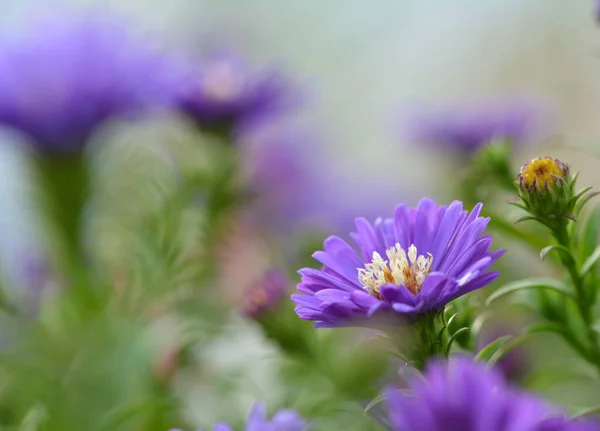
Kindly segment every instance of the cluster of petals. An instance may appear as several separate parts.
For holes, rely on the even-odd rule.
[[[400,317],[405,320],[412,320],[423,314],[436,313],[451,301],[467,293],[485,286],[495,279],[498,273],[489,269],[504,251],[490,252],[492,236],[483,234],[490,219],[479,216],[483,205],[479,204],[470,212],[464,210],[461,202],[456,201],[447,206],[438,206],[433,200],[424,198],[414,209],[402,204],[397,207],[392,218],[378,219],[373,223],[361,218],[356,220],[356,231],[352,236],[355,247],[339,237],[329,237],[324,243],[324,250],[314,253],[313,257],[323,265],[321,269],[305,268],[299,271],[302,277],[298,289],[301,293],[292,296],[299,317],[316,322],[315,327],[368,326],[377,321],[377,317]]]
[[[409,391],[390,389],[386,394],[390,422],[393,430],[404,431],[596,431],[600,430],[597,424],[586,420],[571,420],[559,409],[548,404],[538,397],[511,387],[505,382],[500,372],[495,369],[488,369],[485,364],[473,362],[471,358],[464,357],[443,361],[432,361],[426,369],[423,378],[416,378],[411,382]]]

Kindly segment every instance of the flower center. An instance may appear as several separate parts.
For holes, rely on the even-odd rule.
[[[215,101],[220,102],[229,102],[235,99],[241,90],[241,84],[239,74],[233,65],[226,62],[217,62],[209,67],[206,71],[201,83],[201,88],[205,94]]]
[[[547,157],[533,159],[530,163],[524,165],[521,169],[520,174],[518,179],[521,186],[529,190],[536,188],[541,191],[545,189],[553,189],[561,179],[565,177],[567,173],[567,167],[561,162],[555,159]]]
[[[359,281],[365,290],[377,298],[382,299],[379,291],[381,286],[387,284],[394,284],[398,286],[405,286],[409,291],[415,295],[419,293],[426,276],[430,272],[433,259],[433,256],[427,252],[427,256],[421,255],[417,255],[417,249],[413,244],[408,249],[408,253],[397,243],[386,251],[386,255],[389,260],[384,260],[379,253],[373,252],[371,263],[367,263],[364,268],[358,268],[358,277]]]

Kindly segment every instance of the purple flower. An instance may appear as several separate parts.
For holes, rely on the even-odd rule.
[[[151,44],[132,36],[129,24],[103,14],[69,14],[62,11],[28,23],[12,37],[5,36],[0,42],[0,95],[0,122],[22,131],[31,136],[40,149],[48,153],[66,153],[79,150],[97,125],[109,117],[139,114],[151,108],[162,107],[174,101],[179,89],[181,70],[154,49]]]
[[[312,213],[311,200],[317,187],[311,174],[312,167],[311,162],[314,155],[314,139],[305,131],[270,116],[268,121],[256,121],[240,129],[238,139],[238,146],[240,150],[241,168],[248,188],[254,199],[250,207],[251,217],[260,225],[267,225],[269,229],[290,232]]]
[[[423,314],[438,312],[448,303],[458,297],[488,284],[498,276],[496,271],[488,271],[495,260],[502,255],[504,251],[490,252],[492,237],[483,234],[489,219],[479,217],[482,205],[478,203],[470,214],[462,209],[462,202],[456,201],[448,206],[438,206],[432,199],[422,199],[416,208],[408,208],[403,204],[396,208],[393,218],[377,219],[373,224],[362,218],[356,219],[356,233],[351,234],[359,252],[339,237],[331,236],[324,242],[324,251],[314,252],[313,257],[324,265],[322,269],[305,268],[298,272],[303,276],[297,289],[304,294],[293,295],[297,313],[302,319],[316,321],[316,327],[334,327],[360,325],[370,325],[370,320],[377,316],[396,316],[412,320]]]
[[[410,382],[410,393],[392,389],[387,391],[387,399],[390,421],[394,430],[405,431],[599,431],[599,427],[589,422],[568,420],[563,413],[534,396],[509,387],[498,372],[486,369],[484,364],[472,362],[471,358],[456,358],[448,362],[442,361],[430,363],[424,374],[424,379],[417,378]]]
[[[183,110],[187,112],[202,126],[208,127],[222,125],[231,126],[264,115],[287,110],[296,104],[296,96],[284,75],[274,70],[252,71],[241,57],[231,52],[222,52],[208,57],[191,75],[187,85],[182,94],[180,103]]]
[[[308,430],[308,424],[298,413],[292,410],[286,409],[278,411],[270,421],[266,419],[265,405],[256,403],[247,419],[244,431],[303,431]],[[227,424],[219,423],[214,426],[213,431],[233,431],[233,428]],[[173,429],[169,431],[179,431],[181,430]]]
[[[287,279],[281,271],[276,269],[269,269],[256,281],[250,287],[246,293],[242,306],[242,314],[250,318],[256,319],[263,315],[267,311],[276,307],[282,302],[288,287]]]
[[[449,105],[430,108],[416,109],[405,117],[403,124],[404,133],[408,140],[421,144],[429,144],[459,150],[470,153],[478,149],[496,139],[510,139],[512,143],[517,145],[525,143],[533,137],[542,126],[545,114],[540,104],[523,101],[516,101],[509,103],[483,103],[467,106],[455,106]]]

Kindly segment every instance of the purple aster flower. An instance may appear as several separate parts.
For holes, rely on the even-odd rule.
[[[449,105],[430,108],[418,108],[406,116],[403,123],[404,134],[408,140],[421,144],[427,144],[454,149],[469,153],[478,149],[496,139],[510,139],[513,144],[520,145],[530,140],[542,127],[546,113],[539,103],[533,103],[525,101],[515,101],[508,103],[482,103],[464,106],[455,106]]]
[[[271,230],[289,231],[298,226],[312,213],[311,200],[317,186],[311,173],[314,154],[314,139],[305,131],[270,116],[267,121],[255,121],[239,130],[238,145],[240,149],[241,168],[247,185],[254,198],[250,209],[252,217],[259,225],[266,225]]]
[[[209,57],[199,65],[195,73],[192,73],[182,94],[180,103],[183,110],[189,113],[201,126],[234,125],[267,114],[288,110],[297,103],[296,95],[291,89],[291,85],[283,74],[274,70],[253,71],[241,57],[231,52],[220,52]]]
[[[333,327],[363,325],[369,326],[373,317],[396,316],[413,321],[421,314],[436,313],[452,300],[488,284],[496,278],[499,273],[489,270],[494,261],[502,255],[504,251],[490,252],[492,237],[482,234],[490,220],[479,216],[482,206],[478,203],[470,214],[462,209],[462,202],[456,201],[448,206],[439,206],[431,199],[422,199],[417,208],[408,208],[403,204],[396,208],[393,218],[377,219],[373,224],[362,218],[356,219],[356,233],[352,234],[357,250],[339,237],[331,236],[324,242],[324,251],[314,252],[313,257],[324,265],[322,269],[305,268],[299,271],[302,277],[297,289],[303,293],[291,296],[297,306],[295,310],[302,319],[316,321],[316,327]]]
[[[259,403],[254,406],[247,420],[243,431],[304,431],[308,430],[308,423],[296,412],[290,409],[279,410],[270,420],[266,419],[266,410],[264,405]],[[219,423],[214,426],[213,431],[233,431],[233,428],[227,424]],[[173,429],[169,431],[182,431]]]
[[[0,41],[0,62],[3,66],[0,72],[0,122],[22,131],[32,137],[38,147],[48,153],[66,153],[79,150],[97,124],[110,117],[138,114],[150,108],[161,107],[173,102],[178,93],[182,70],[156,51],[147,41],[139,40],[131,34],[130,25],[107,15],[95,14],[72,14],[61,11],[30,22],[11,37],[5,36]]]
[[[568,420],[562,413],[535,396],[513,389],[506,384],[501,374],[493,370],[488,370],[483,363],[475,363],[469,358],[456,358],[447,362],[442,361],[430,363],[424,374],[424,379],[416,378],[410,382],[410,392],[395,390],[388,390],[387,399],[390,421],[394,430],[405,431],[599,431],[595,424],[585,421]]]

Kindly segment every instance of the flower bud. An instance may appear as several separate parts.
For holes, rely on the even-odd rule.
[[[541,194],[558,188],[565,184],[569,176],[569,167],[559,160],[548,157],[534,159],[530,162],[522,166],[518,178],[518,183],[521,190],[525,190],[530,193],[535,189]]]
[[[582,197],[586,190],[576,195],[574,191],[576,176],[571,176],[568,166],[559,160],[549,157],[543,157],[534,159],[522,166],[516,183],[522,203],[517,205],[527,211],[531,215],[518,220],[532,219],[537,220],[551,229],[557,229],[564,225],[570,219],[575,219],[577,201]]]

